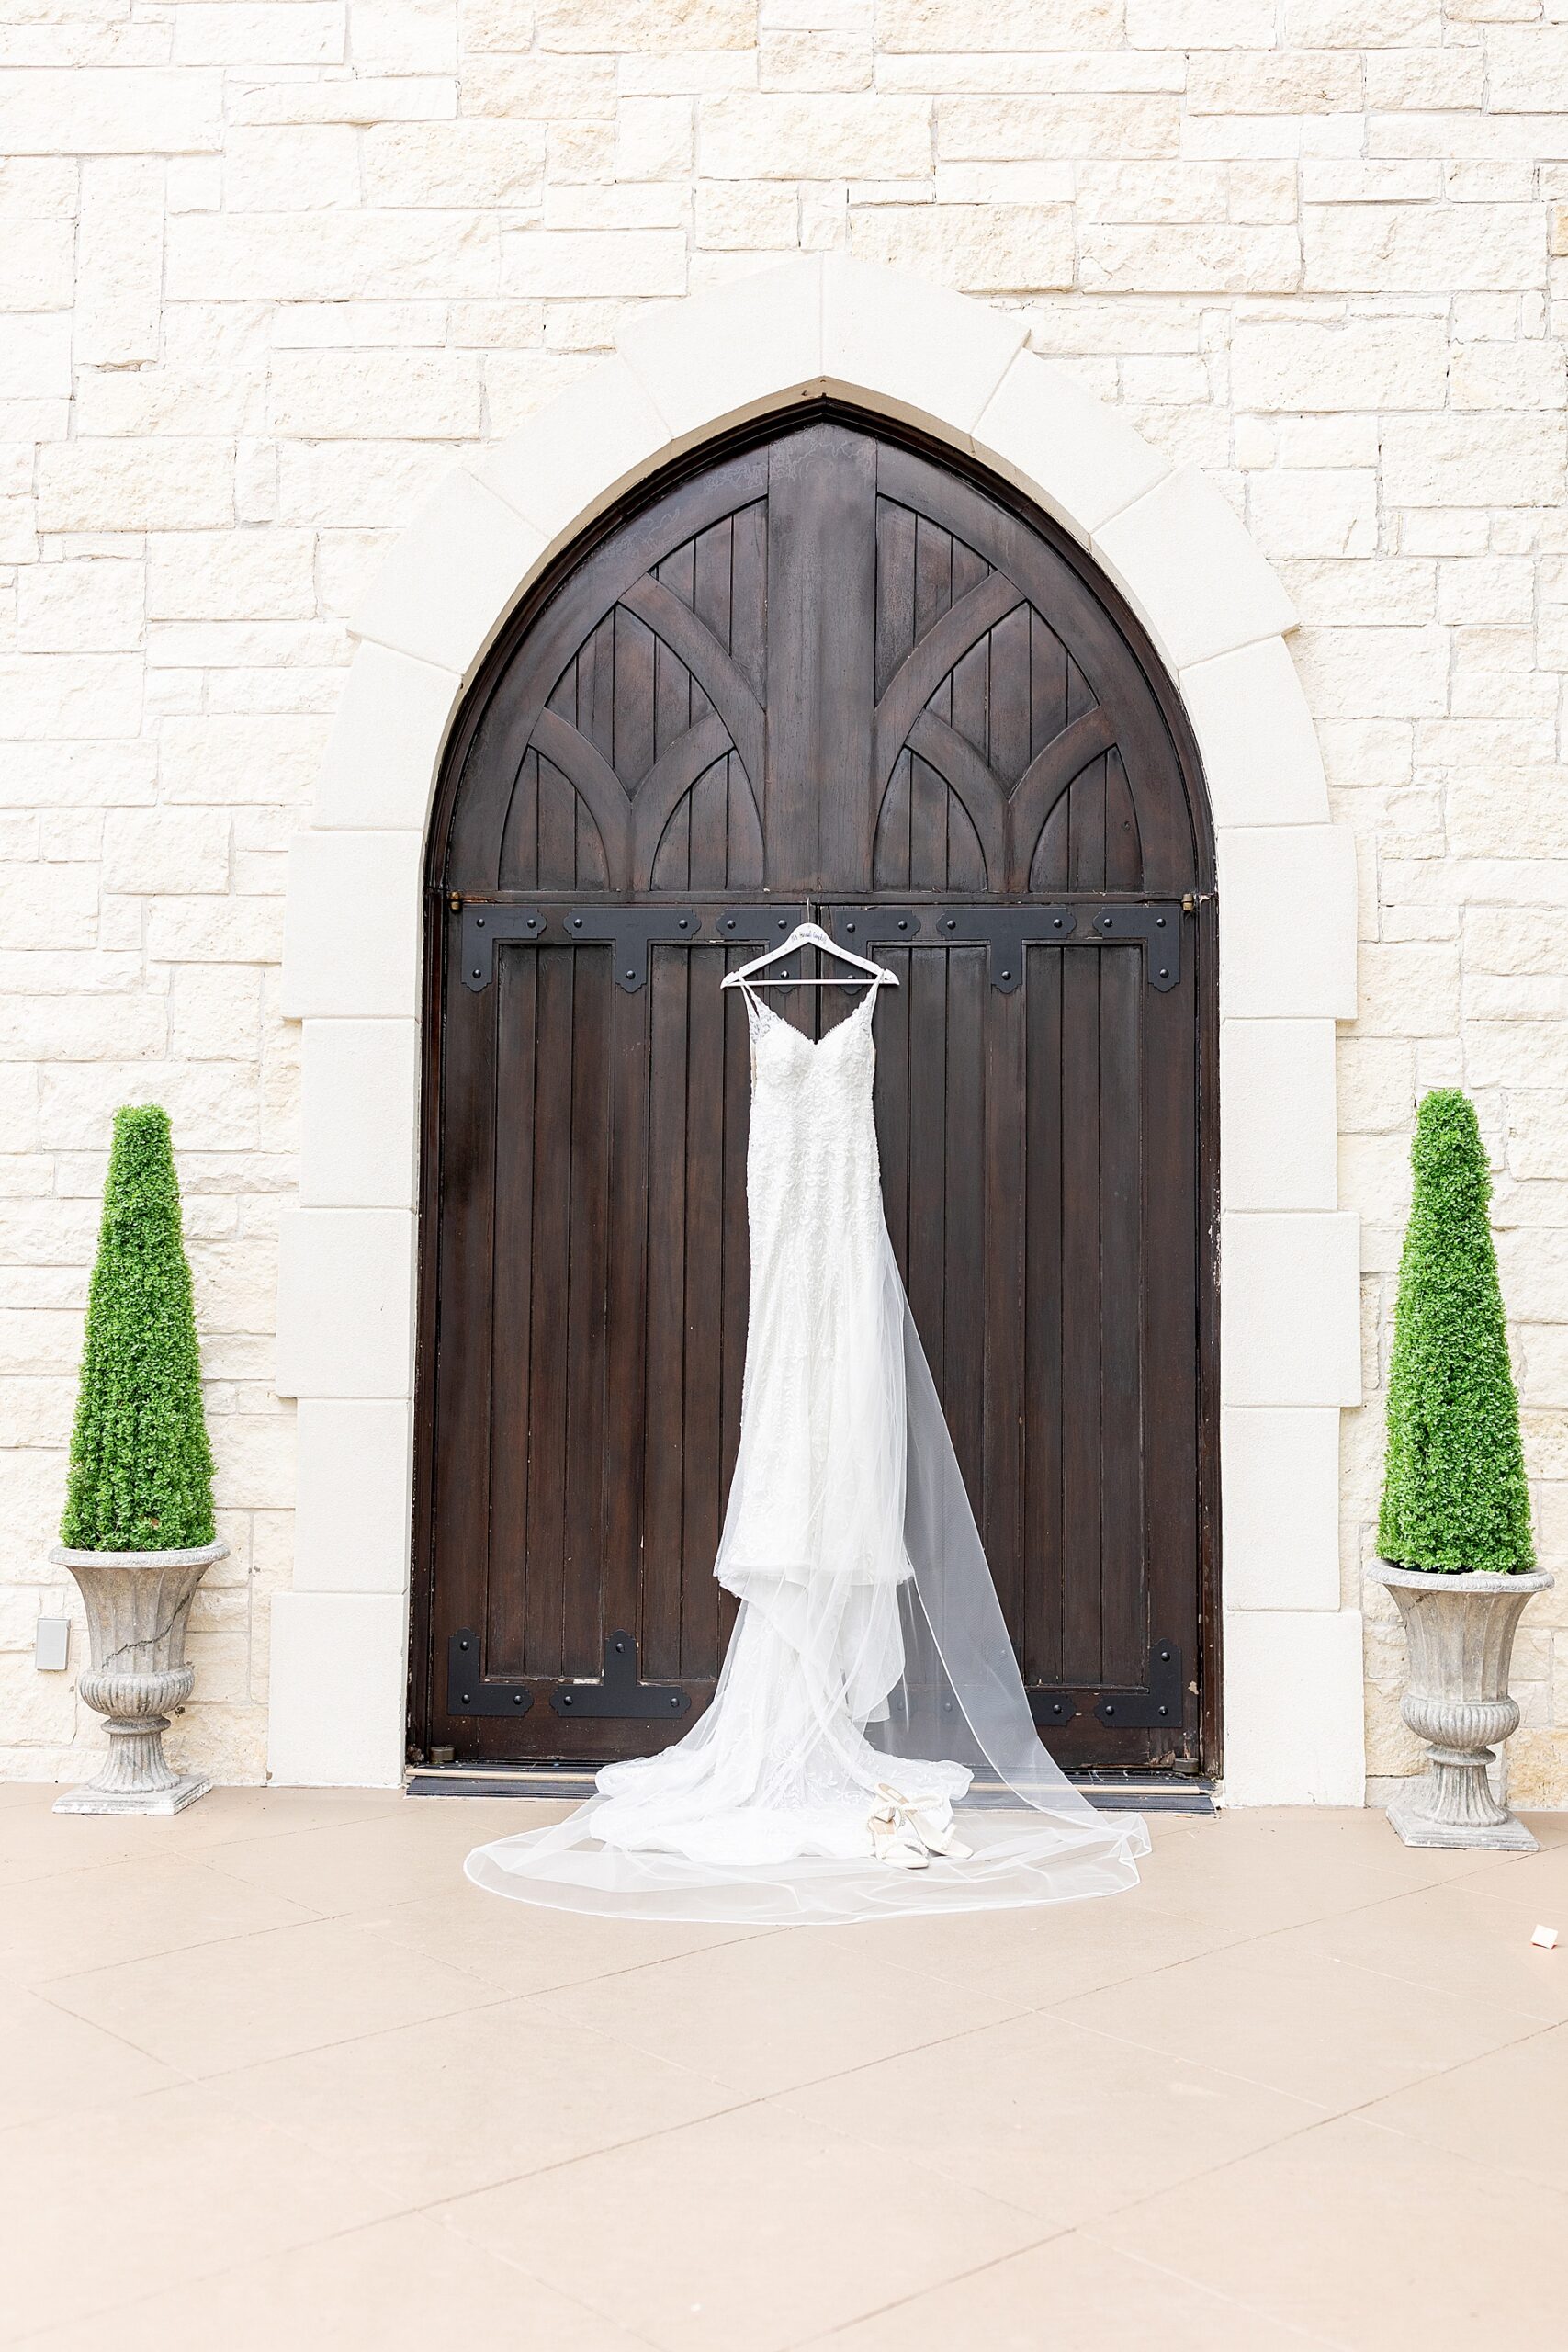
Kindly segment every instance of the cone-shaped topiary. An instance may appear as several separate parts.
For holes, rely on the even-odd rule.
[[[1392,1564],[1419,1570],[1524,1572],[1533,1565],[1529,1498],[1495,1250],[1488,1217],[1491,1181],[1473,1105],[1459,1090],[1428,1092],[1419,1106],[1412,1154],[1413,1200],[1401,1263],[1388,1400],[1385,1481],[1378,1533],[1380,1552]]]
[[[205,1425],[190,1273],[182,1241],[180,1205],[167,1115],[160,1107],[125,1107],[117,1114],[97,1255],[90,1287],[81,1380],[61,1540],[73,1549],[142,1551],[198,1548],[214,1541],[211,1454]]]

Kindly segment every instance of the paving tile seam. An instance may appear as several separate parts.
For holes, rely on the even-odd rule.
[[[215,2269],[186,2271],[180,2283],[210,2284],[239,2274],[259,2263],[274,2261],[353,2237],[394,2221],[427,2219],[438,2224],[441,2217],[432,2207],[399,2207],[375,2218],[298,2239],[240,2262],[224,2263]],[[463,2244],[527,2278],[529,2283],[598,2317],[611,2318],[636,2343],[648,2345],[649,2352],[660,2352],[660,2346],[570,2292],[543,2280],[498,2249],[478,2245],[477,2241],[465,2238]],[[167,2296],[171,2290],[164,2286],[127,2301],[120,2299],[62,2324],[88,2324],[107,2316],[121,2317]],[[53,2319],[39,2329],[29,2329],[20,2335],[0,2334],[0,2343],[22,2352],[43,2339],[63,2323]]]
[[[1075,2029],[1159,2059],[1168,2064],[1195,2066],[1255,2091],[1260,2090],[1317,2109],[1319,2113],[1298,2129],[1316,2129],[1320,2123],[1337,2120],[1345,2110],[1301,2092],[1222,2064],[1211,2059],[1191,2059],[1134,2035],[1065,2015],[1066,2002],[1059,2008],[1043,2012]],[[1444,2067],[1416,2080],[1435,2079],[1452,2069]],[[1379,2098],[1393,2094],[1380,2091]],[[1075,1995],[1074,1999],[1090,1996]],[[1471,2063],[1462,2059],[1455,2064]]]
[[[956,2272],[935,2284],[897,2295],[810,2337],[793,2337],[784,2352],[817,2352],[817,2347],[830,2347],[851,2331],[872,2320],[916,2304],[928,2296],[973,2281],[1047,2245],[1059,2243],[1078,2233],[1070,2226],[1050,2231],[1030,2244]]]
[[[1380,2095],[1355,2109],[1344,2110],[1344,2116],[1350,2116],[1393,2138],[1405,2140],[1443,2158],[1482,2164],[1483,2158],[1476,2154],[1467,2159],[1447,2143],[1427,2138],[1422,2132],[1382,2118],[1372,2111],[1388,2098],[1404,2095],[1398,2092]],[[1501,2173],[1525,2186],[1542,2190],[1568,2205],[1568,2188],[1562,2181],[1531,2171],[1489,2146],[1484,2154],[1484,2168],[1491,2174]],[[1427,2079],[1443,2080],[1448,2073],[1461,2071],[1463,2066],[1481,2064],[1496,2052],[1490,2052]],[[1521,2043],[1504,2045],[1506,2049],[1518,2049]]]
[[[192,2075],[176,2063],[147,2050],[117,2028],[102,2024],[51,1999],[47,1991],[35,1986],[26,1986],[21,1989],[41,2001],[57,2016],[105,2036],[124,2049],[156,2064],[164,2065],[180,2078],[178,2084],[164,2084],[152,2088],[166,2090],[196,2083],[202,2078]],[[8,2125],[0,2130],[0,2139],[12,2131],[22,2129],[35,2130],[39,2122],[48,2120],[47,2113],[28,2125]],[[82,2114],[100,2112],[98,2109],[73,2110]],[[134,2098],[151,2094],[130,2093],[127,2097]],[[111,2107],[120,2102],[110,2101]]]
[[[310,2056],[353,2043],[452,2018],[481,2014],[494,2007],[505,2006],[509,1996],[499,1993],[493,2000],[468,2003],[453,2008],[433,2010],[428,2016],[404,2019],[400,2024],[373,2029],[367,2032],[352,2032],[274,2053],[272,2058],[247,2058],[236,2065],[226,2065],[197,2074],[113,2029],[100,2026],[100,2030],[112,2031],[143,2055],[173,2066],[195,2085],[216,2085],[254,2066],[283,2059]],[[99,2026],[99,2020],[51,1999],[47,1988],[32,1987],[62,2014],[91,2026]],[[64,1979],[54,1982],[63,1984],[78,1980]]]
[[[1303,2343],[1323,2347],[1325,2352],[1364,2352],[1364,2346],[1344,2336],[1325,2335],[1252,2299],[1236,2296],[1209,2282],[1144,2254],[1127,2256],[1126,2250],[1099,2236],[1092,2223],[1079,2230],[1087,2244],[1101,2248],[1109,2256],[1118,2259],[1130,2259],[1160,2275],[1251,2318],[1260,2319],[1299,2336]]]
[[[1486,2007],[1490,2012],[1510,2015],[1529,2021],[1531,2025],[1547,2028],[1568,2020],[1547,2011],[1524,2008],[1495,1997],[1493,1993],[1456,1991],[1451,1982],[1434,1982],[1367,1961],[1355,1960],[1337,1954],[1325,1954],[1325,1963],[1452,2000],[1464,2000]]]

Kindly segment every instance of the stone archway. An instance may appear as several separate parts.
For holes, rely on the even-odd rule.
[[[280,1781],[395,1784],[404,1749],[423,854],[430,802],[453,712],[498,630],[555,554],[634,483],[704,438],[790,401],[829,393],[919,427],[1014,482],[1086,548],[1126,597],[1176,680],[1199,741],[1218,836],[1222,1054],[1222,1479],[1227,1545],[1223,1654],[1227,1796],[1237,1802],[1359,1802],[1362,1765],[1359,1612],[1338,1607],[1337,1410],[1359,1399],[1358,1221],[1336,1208],[1333,1023],[1354,1014],[1354,875],[1350,838],[1332,826],[1309,715],[1283,639],[1295,616],[1231,508],[1197,472],[1170,467],[1061,370],[1027,352],[1019,318],[838,257],[807,259],[635,322],[611,357],[519,433],[457,469],[393,548],[355,624],[359,641],[309,830],[290,862],[284,1010],[304,1022],[305,1079],[300,1203],[286,1220],[280,1268],[277,1386],[300,1401],[295,1586],[274,1603],[271,1769]]]

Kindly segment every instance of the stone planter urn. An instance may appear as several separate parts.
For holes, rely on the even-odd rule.
[[[184,1657],[191,1600],[207,1568],[228,1553],[228,1544],[217,1542],[193,1549],[142,1552],[90,1551],[55,1545],[50,1559],[70,1569],[83,1595],[90,1634],[91,1668],[78,1677],[79,1695],[107,1720],[109,1751],[95,1781],[63,1793],[53,1808],[57,1814],[172,1815],[205,1794],[212,1784],[207,1778],[175,1773],[164,1756],[162,1741],[172,1712],[183,1705],[193,1689],[195,1671]]]
[[[1406,1630],[1410,1668],[1401,1712],[1408,1727],[1429,1745],[1428,1771],[1386,1808],[1391,1824],[1408,1846],[1534,1851],[1538,1843],[1525,1826],[1495,1798],[1487,1777],[1495,1748],[1516,1731],[1521,1712],[1509,1692],[1509,1675],[1516,1628],[1531,1595],[1551,1588],[1555,1579],[1545,1571],[1513,1574],[1481,1572],[1453,1574],[1414,1570],[1381,1563],[1368,1573],[1391,1591]]]

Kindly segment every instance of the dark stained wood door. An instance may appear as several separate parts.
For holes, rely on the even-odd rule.
[[[1173,693],[1115,593],[1042,516],[890,429],[819,403],[690,465],[607,523],[526,606],[474,691],[449,759],[432,842],[412,1742],[476,1760],[601,1760],[676,1737],[710,1697],[731,1619],[711,1572],[739,1430],[746,1317],[746,1022],[722,971],[784,935],[805,912],[901,973],[876,1010],[878,1128],[889,1225],[1043,1732],[1067,1766],[1191,1768],[1213,1761],[1213,851],[1195,757]],[[848,999],[803,989],[773,1000],[805,1026],[842,1017]]]

